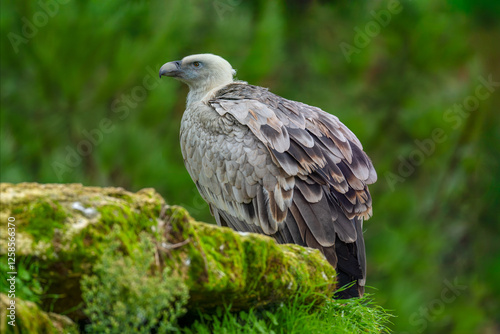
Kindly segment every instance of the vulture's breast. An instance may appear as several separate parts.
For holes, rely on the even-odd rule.
[[[228,207],[240,203],[247,203],[256,196],[257,189],[266,174],[279,174],[277,167],[273,164],[270,155],[265,147],[253,134],[248,127],[240,124],[229,114],[221,116],[212,108],[202,103],[190,105],[185,112],[181,122],[180,139],[181,149],[185,165],[191,177],[198,187],[201,194],[207,202],[223,210],[233,211]]]

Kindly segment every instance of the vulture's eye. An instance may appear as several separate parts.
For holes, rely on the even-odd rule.
[[[193,66],[196,68],[200,68],[202,64],[200,63],[202,62],[196,61],[194,63],[193,61]]]

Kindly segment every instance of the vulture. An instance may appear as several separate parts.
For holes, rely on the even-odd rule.
[[[337,117],[318,108],[275,95],[265,88],[233,79],[236,73],[228,61],[214,54],[198,54],[164,64],[159,71],[160,76],[172,77],[190,86],[185,109],[180,126],[180,144],[185,165],[200,194],[209,205],[211,212],[220,226],[227,226],[237,231],[260,233],[270,236],[280,243],[292,243],[320,250],[332,266],[336,268],[338,286],[347,286],[344,290],[336,293],[336,298],[351,298],[363,295],[366,278],[366,258],[363,234],[363,220],[372,216],[372,200],[367,186],[376,181],[377,176],[371,161],[365,153],[359,140]]]

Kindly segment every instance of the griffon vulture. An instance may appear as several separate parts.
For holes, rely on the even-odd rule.
[[[367,185],[376,182],[377,175],[359,140],[337,117],[318,108],[277,96],[265,88],[234,80],[235,71],[227,61],[213,54],[199,54],[186,57],[179,61],[168,62],[161,67],[159,75],[174,77],[190,87],[180,129],[180,143],[185,165],[203,198],[207,201],[218,224],[240,231],[261,233],[272,237],[280,243],[293,243],[319,249],[337,270],[339,287],[355,281],[351,287],[337,294],[338,299],[363,295],[366,276],[366,259],[362,228],[364,220],[372,215],[372,201]]]

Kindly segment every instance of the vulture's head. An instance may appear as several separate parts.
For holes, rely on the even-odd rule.
[[[160,76],[167,76],[175,78],[187,84],[191,89],[207,91],[219,86],[231,83],[236,72],[226,60],[219,56],[211,54],[198,54],[185,57],[179,61],[168,62],[161,67],[159,74]]]

